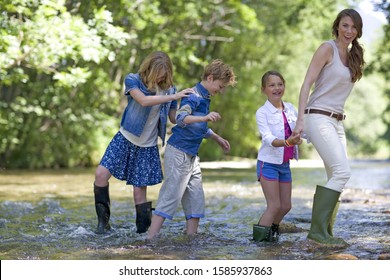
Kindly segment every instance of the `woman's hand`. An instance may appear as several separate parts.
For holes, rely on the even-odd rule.
[[[300,135],[302,134],[304,129],[304,125],[303,120],[297,120],[296,123],[295,127],[293,131],[293,135],[299,134]]]

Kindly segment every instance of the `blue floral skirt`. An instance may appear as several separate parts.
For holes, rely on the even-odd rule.
[[[107,148],[99,165],[106,167],[115,178],[125,181],[127,185],[132,185],[136,187],[148,186],[158,184],[162,182],[163,177],[159,151],[157,145],[152,147],[140,147],[127,140],[119,131],[113,138]]]

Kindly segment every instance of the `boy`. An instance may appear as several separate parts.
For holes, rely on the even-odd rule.
[[[226,86],[232,86],[236,83],[235,79],[235,75],[232,68],[219,59],[212,61],[209,65],[205,67],[201,82],[197,83],[193,89],[195,93],[182,100],[180,107],[176,115],[177,124],[172,130],[173,133],[169,140],[164,154],[165,180],[160,190],[159,197],[147,238],[152,239],[160,230],[166,218],[171,220],[181,201],[186,219],[186,235],[197,233],[199,223],[199,219],[204,217],[205,200],[202,183],[202,177],[199,160],[197,154],[203,138],[211,138],[219,144],[225,153],[230,152],[230,145],[228,141],[212,131],[208,126],[209,121],[214,122],[222,119],[218,112],[209,112],[211,97],[224,92]]]

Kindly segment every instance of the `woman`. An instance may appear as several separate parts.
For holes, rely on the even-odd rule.
[[[333,23],[332,32],[336,39],[322,43],[313,56],[300,91],[298,111],[298,117],[294,133],[306,133],[308,140],[313,144],[323,161],[328,179],[327,183],[323,186],[317,185],[313,203],[311,228],[307,238],[323,244],[348,245],[343,239],[333,237],[333,227],[338,209],[340,195],[350,177],[350,170],[346,150],[346,139],[343,124],[344,116],[344,105],[354,85],[362,76],[364,63],[363,50],[358,41],[362,34],[363,22],[358,12],[352,9],[345,9],[339,13]],[[315,84],[314,89],[309,98],[309,90]]]

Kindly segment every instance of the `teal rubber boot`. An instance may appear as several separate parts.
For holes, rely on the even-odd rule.
[[[328,231],[329,228],[332,222],[332,217],[336,215],[335,210],[341,193],[321,186],[317,186],[315,195],[313,203],[312,214],[311,227],[307,238],[322,244],[331,245],[349,245],[342,239],[333,237]],[[331,228],[333,231],[333,224]]]
[[[253,240],[260,242],[265,241],[265,242],[269,242],[274,241],[272,236],[271,227],[262,226],[257,224],[254,224],[253,227]]]

